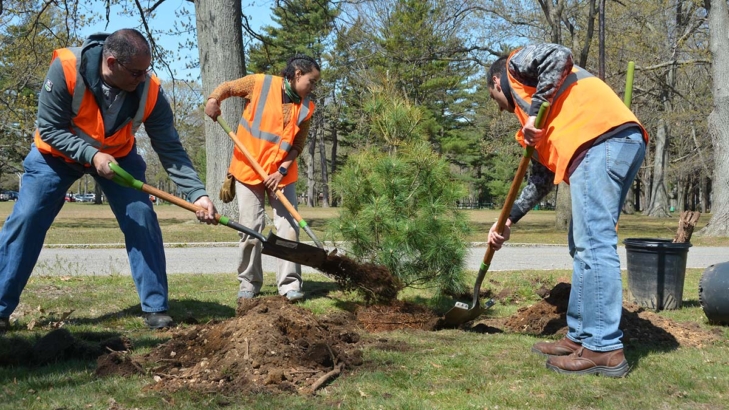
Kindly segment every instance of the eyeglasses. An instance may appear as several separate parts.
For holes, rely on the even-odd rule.
[[[137,78],[145,75],[151,72],[152,71],[152,67],[147,68],[149,69],[143,70],[134,70],[130,69],[123,64],[122,64],[120,60],[117,59],[116,62],[127,71],[131,74],[132,77]]]

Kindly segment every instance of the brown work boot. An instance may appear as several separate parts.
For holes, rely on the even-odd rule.
[[[538,342],[532,346],[532,352],[548,356],[562,356],[569,355],[581,348],[581,345],[565,337],[556,342]]]
[[[623,377],[629,372],[629,366],[624,356],[623,349],[621,349],[605,352],[598,352],[582,347],[568,356],[553,356],[548,359],[546,363],[547,368],[561,373],[570,374],[595,374],[610,377]]]

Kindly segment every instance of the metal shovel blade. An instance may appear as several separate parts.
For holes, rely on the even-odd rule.
[[[317,268],[322,266],[326,260],[327,254],[323,249],[298,242],[285,239],[277,236],[270,232],[268,236],[262,244],[262,253],[268,255],[296,263]]]
[[[470,310],[466,303],[460,302],[456,302],[455,306],[446,313],[444,319],[445,324],[451,326],[457,326],[476,319],[488,309],[494,305],[494,301],[490,298],[483,307],[478,301]]]
[[[473,320],[479,316],[487,309],[493,306],[494,302],[491,298],[486,304],[486,306],[482,306],[479,299],[480,289],[489,265],[485,263],[482,263],[478,273],[473,292],[473,305],[470,309],[467,304],[462,302],[456,302],[455,306],[446,313],[444,317],[444,324],[448,326],[457,326]],[[490,262],[490,258],[493,254],[490,245],[487,252],[487,258]]]

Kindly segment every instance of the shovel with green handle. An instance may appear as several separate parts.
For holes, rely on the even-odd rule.
[[[262,242],[262,253],[282,259],[316,268],[322,267],[327,258],[327,254],[323,249],[281,238],[270,232],[267,239],[261,234],[222,215],[216,214],[215,219],[221,224],[254,237]],[[112,163],[108,164],[115,174],[112,180],[120,185],[136,189],[157,197],[193,212],[204,209],[175,196],[146,184],[136,179],[117,164]]]
[[[230,128],[224,119],[219,114],[217,121],[228,135],[237,147],[243,154],[259,176],[264,180],[268,177],[267,173],[252,156],[246,148],[240,141],[235,134]],[[317,238],[311,230],[306,222],[297,211],[283,193],[282,189],[278,188],[275,193],[276,197],[292,216],[303,230],[307,233],[318,247],[324,249],[323,245]]]
[[[469,308],[467,304],[462,302],[456,302],[455,306],[445,313],[444,323],[449,326],[457,326],[473,320],[480,316],[483,312],[494,304],[493,300],[489,300],[483,307],[480,302],[480,288],[490,264],[495,251],[490,244],[489,244],[478,273],[473,292],[473,305]],[[499,234],[503,234],[504,228],[513,204],[517,196],[518,190],[525,175],[532,155],[534,150],[532,146],[527,146],[521,159],[516,173],[497,222],[496,230]],[[544,102],[541,106],[536,119],[535,124],[536,128],[541,128],[550,103]]]

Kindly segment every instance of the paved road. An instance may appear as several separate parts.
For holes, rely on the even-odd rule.
[[[71,248],[46,247],[42,251],[34,272],[37,275],[88,275],[131,274],[125,249],[91,248],[76,247]],[[237,249],[234,243],[227,244],[184,246],[171,246],[165,249],[167,260],[168,273],[190,273],[203,274],[234,273],[237,262]],[[528,245],[509,244],[495,254],[489,271],[508,270],[524,270],[528,269],[541,270],[571,269],[572,265],[566,246]],[[729,247],[691,247],[688,253],[687,268],[705,268],[713,264],[729,261]],[[477,271],[487,248],[475,244],[469,250],[466,266],[471,270]],[[274,271],[277,259],[264,256],[264,271]],[[626,269],[626,254],[624,246],[619,248],[622,269]],[[318,272],[313,268],[303,267],[303,272]]]

